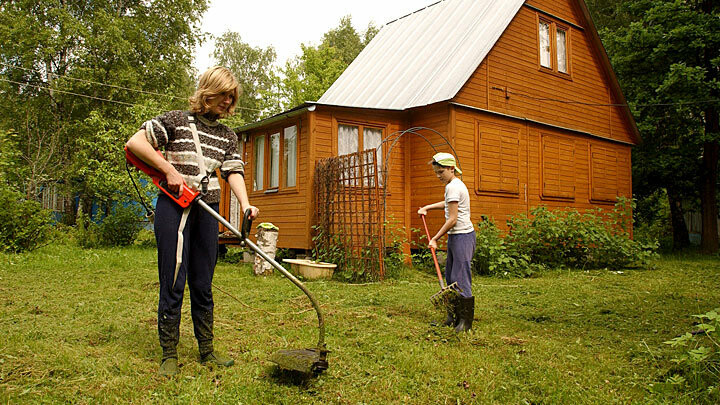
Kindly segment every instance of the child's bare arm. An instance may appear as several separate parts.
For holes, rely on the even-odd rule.
[[[437,233],[429,242],[429,246],[433,248],[437,249],[437,241],[455,225],[457,221],[458,217],[458,201],[453,201],[448,204],[448,218],[440,229]]]
[[[439,202],[423,206],[417,211],[419,215],[427,215],[427,211],[432,210],[439,209],[443,209],[445,208],[445,204],[444,200]]]

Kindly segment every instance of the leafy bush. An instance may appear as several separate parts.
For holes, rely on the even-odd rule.
[[[668,197],[665,189],[661,189],[637,202],[637,209],[633,210],[633,215],[636,220],[636,225],[634,228],[634,239],[642,243],[652,243],[657,240],[660,252],[670,252],[673,248],[673,231],[671,223],[671,215]]]
[[[414,267],[418,267],[424,269],[429,269],[434,275],[434,265],[431,251],[428,245],[428,239],[424,231],[417,228],[411,228],[411,232],[417,236],[413,239],[418,241],[411,243],[411,258]]]
[[[631,207],[627,200],[621,199],[612,211],[606,212],[599,209],[588,211],[582,214],[574,210],[551,210],[545,207],[539,207],[531,210],[530,215],[522,214],[514,217],[509,221],[510,233],[503,238],[500,231],[494,222],[485,217],[478,224],[476,230],[476,248],[473,258],[473,269],[477,274],[506,277],[526,277],[546,267],[589,268],[600,268],[617,269],[642,264],[655,255],[654,251],[657,247],[657,242],[650,240],[643,242],[632,240],[628,232],[631,220]]]
[[[50,212],[43,209],[40,203],[25,199],[23,195],[0,184],[0,231],[0,251],[18,253],[36,249],[49,239],[52,230],[51,226],[52,221]]]
[[[685,351],[672,360],[678,365],[671,371],[671,375],[665,382],[653,387],[656,391],[660,388],[674,387],[690,395],[699,402],[720,403],[720,342],[718,338],[718,330],[720,330],[720,307],[701,315],[692,315],[700,320],[695,331],[686,333],[663,343],[676,347],[682,347]]]
[[[141,229],[138,233],[137,237],[135,239],[134,244],[141,247],[146,248],[156,248],[157,244],[155,236],[152,230],[145,229]]]
[[[89,216],[79,211],[77,225],[77,241],[79,245],[85,248],[91,248],[103,246],[127,246],[132,244],[138,235],[143,226],[139,210],[134,206],[126,206],[116,205],[112,210],[110,214],[102,218],[96,213],[94,221],[90,221]]]
[[[550,210],[545,207],[539,207],[532,210],[529,216],[523,214],[509,221],[510,231],[505,242],[510,245],[512,251],[521,252],[529,257],[531,262],[554,267],[585,268],[603,268],[616,269],[643,264],[653,256],[658,243],[654,241],[642,243],[631,239],[629,232],[631,221],[631,206],[626,199],[621,199],[612,211],[606,212],[599,209],[590,210],[583,214],[573,210]]]
[[[472,267],[474,272],[480,275],[484,275],[506,277],[526,277],[531,275],[536,271],[542,268],[542,265],[531,263],[529,256],[518,251],[516,246],[507,243],[501,236],[501,232],[497,227],[493,221],[483,216],[476,229],[476,247],[472,261]]]
[[[244,256],[245,248],[241,248],[232,246],[227,246],[225,254],[219,257],[219,261],[225,263],[236,264],[244,262]],[[278,254],[276,253],[276,261],[282,261],[278,258]],[[278,249],[278,253],[281,251]]]
[[[392,218],[385,222],[386,235],[384,257],[384,264],[385,276],[388,278],[398,278],[407,267],[406,260],[407,258],[403,248],[409,243],[406,236],[406,229],[397,221]]]

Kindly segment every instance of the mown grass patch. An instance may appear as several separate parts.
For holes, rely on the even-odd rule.
[[[429,297],[437,291],[437,280],[422,271],[407,271],[399,280],[358,285],[328,281],[307,283],[325,310],[330,369],[316,379],[302,380],[274,369],[267,359],[276,349],[313,347],[317,338],[317,320],[307,300],[297,288],[279,276],[255,278],[247,265],[219,263],[214,283],[233,297],[215,289],[216,346],[234,357],[236,365],[228,369],[210,369],[199,365],[186,292],[179,352],[181,366],[178,378],[167,380],[156,376],[160,354],[156,327],[157,274],[154,250],[137,248],[85,250],[68,246],[49,246],[28,254],[0,256],[0,399],[6,403],[152,403],[540,403],[691,403],[692,397],[680,391],[654,392],[651,385],[665,381],[675,350],[662,343],[691,329],[694,315],[717,307],[720,299],[717,283],[720,260],[696,256],[671,256],[653,262],[650,270],[604,271],[549,271],[536,278],[505,280],[475,277],[476,313],[473,333],[460,336],[428,323],[443,316],[429,304]]]

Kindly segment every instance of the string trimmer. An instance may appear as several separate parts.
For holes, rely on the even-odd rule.
[[[459,291],[461,291],[460,287],[455,282],[448,286],[445,285],[437,258],[435,248],[430,247],[441,290],[430,297],[430,301],[437,307],[450,308],[453,302],[459,298]],[[424,215],[421,214],[421,216],[428,241],[431,239]]]
[[[183,208],[196,204],[209,213],[240,239],[241,243],[249,247],[257,254],[269,263],[305,293],[310,300],[317,314],[319,325],[319,339],[316,347],[307,349],[295,349],[281,350],[272,355],[270,360],[283,369],[292,370],[307,374],[318,374],[328,368],[327,356],[328,352],[325,347],[324,340],[325,329],[323,316],[320,307],[312,294],[300,281],[264,252],[254,243],[247,238],[251,226],[250,209],[245,211],[242,227],[242,232],[238,230],[202,200],[202,193],[192,189],[185,184],[182,185],[178,193],[173,193],[166,188],[167,184],[163,174],[140,159],[125,147],[128,170],[130,165],[150,176],[154,184],[163,192]]]

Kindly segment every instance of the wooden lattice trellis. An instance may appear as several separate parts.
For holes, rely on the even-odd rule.
[[[374,279],[384,279],[383,254],[384,247],[382,220],[383,205],[380,200],[381,196],[378,180],[378,166],[374,149],[320,160],[315,168],[316,214],[318,237],[315,243],[330,246],[342,252],[342,266],[356,273],[362,273]]]

